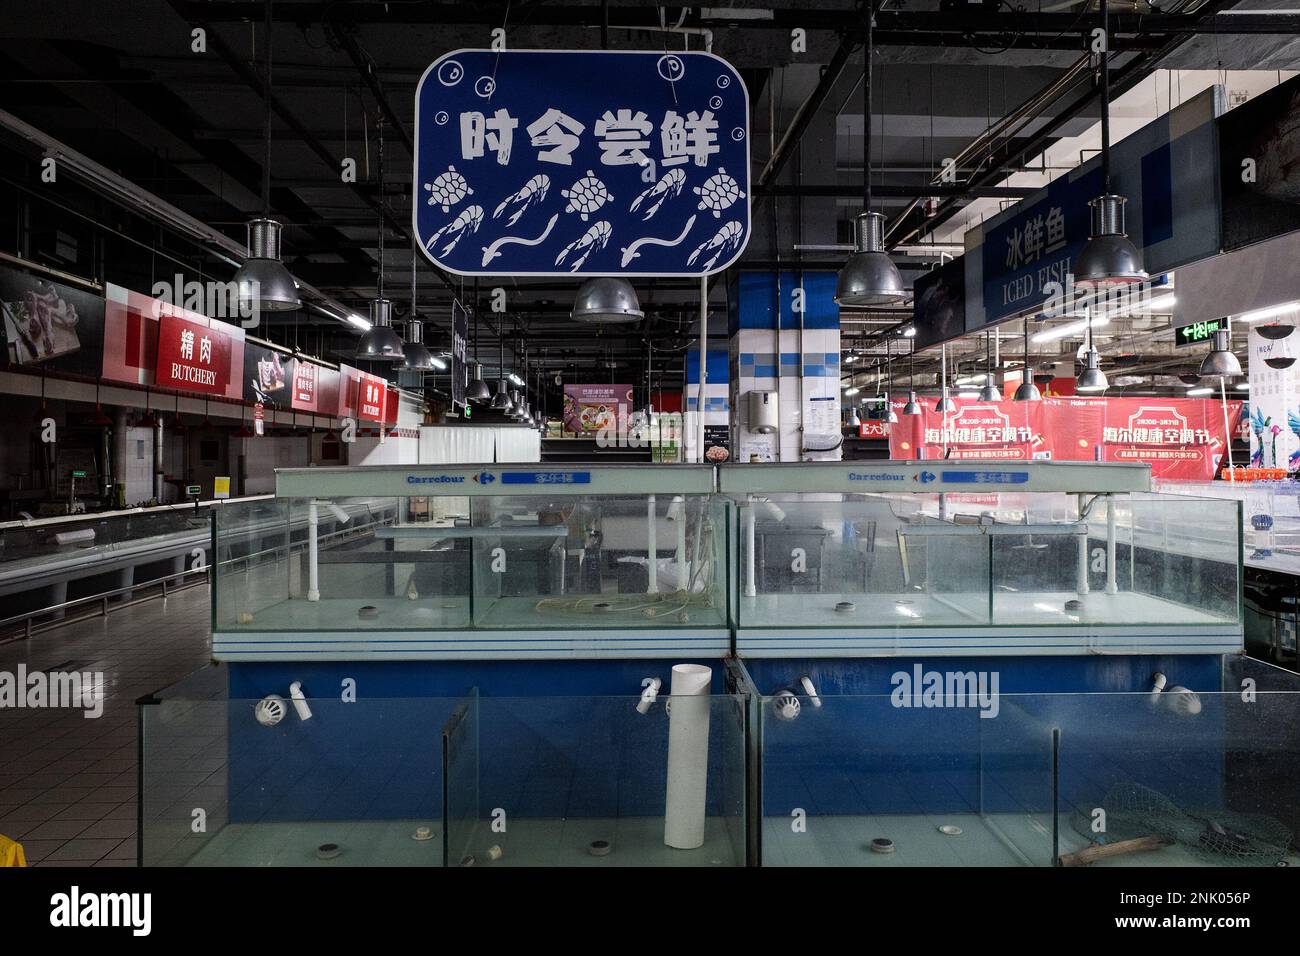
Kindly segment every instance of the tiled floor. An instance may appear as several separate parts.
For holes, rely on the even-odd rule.
[[[207,585],[203,585],[39,634],[31,640],[0,645],[0,671],[14,673],[20,663],[30,670],[56,668],[103,673],[105,697],[102,716],[89,720],[80,709],[0,709],[0,834],[21,842],[30,866],[132,866],[136,855],[137,722],[135,699],[175,682],[205,664],[210,656],[209,601]]]

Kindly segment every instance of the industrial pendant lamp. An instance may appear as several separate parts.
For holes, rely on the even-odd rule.
[[[371,328],[363,334],[357,345],[356,358],[362,360],[401,362],[405,358],[402,340],[392,328],[392,302],[384,297],[385,247],[385,225],[381,204],[378,220],[378,252],[377,297],[370,304],[370,316]],[[377,148],[380,191],[379,196],[382,205],[384,194],[384,142],[382,116],[378,122],[378,141]]]
[[[1021,384],[1017,387],[1013,400],[1018,402],[1035,401],[1041,400],[1041,393],[1033,381],[1029,358],[1028,317],[1024,323],[1024,365]]]
[[[909,388],[909,398],[903,409],[903,415],[922,415],[922,410],[917,398],[917,394],[914,388]],[[914,371],[915,341],[913,339],[909,356],[909,385],[914,385],[915,378]]]
[[[995,402],[1000,400],[1002,396],[994,384],[994,364],[992,359],[990,345],[991,333],[986,333],[986,356],[989,366],[985,384],[979,393],[979,400],[986,402]]]
[[[1102,107],[1101,125],[1102,141],[1101,158],[1103,183],[1102,194],[1091,201],[1091,237],[1074,262],[1074,281],[1077,287],[1088,289],[1106,288],[1144,282],[1150,278],[1143,266],[1141,253],[1126,235],[1124,209],[1126,198],[1113,193],[1111,187],[1110,136],[1109,38],[1108,1],[1100,2],[1102,41],[1099,69],[1101,85]]]
[[[864,99],[864,211],[856,218],[855,249],[839,273],[834,300],[841,306],[865,307],[895,304],[904,300],[907,292],[898,270],[884,248],[884,216],[872,211],[872,196],[870,171],[872,126],[871,74],[873,14],[869,4],[866,17],[863,79]]]
[[[627,280],[619,277],[598,277],[585,281],[577,292],[571,317],[574,321],[587,324],[614,324],[635,322],[644,319],[645,315],[639,304],[635,290]]]
[[[856,405],[851,404],[847,418],[846,423],[848,427],[855,429],[859,428],[861,424]]]
[[[474,289],[474,361],[472,365],[471,379],[466,390],[466,398],[467,402],[481,403],[491,401],[491,392],[483,377],[483,365],[478,359],[479,326],[480,322],[478,315],[479,311],[478,286],[476,279]]]
[[[513,403],[508,393],[504,363],[504,338],[499,334],[499,376],[497,389],[491,400],[490,408],[504,415],[509,415],[513,408]]]
[[[1230,331],[1225,328],[1213,332],[1212,349],[1203,361],[1198,373],[1203,377],[1233,377],[1242,375],[1242,369],[1239,361],[1230,348]]]
[[[237,302],[243,314],[296,310],[301,305],[297,282],[280,259],[281,224],[270,218],[270,191],[272,87],[271,71],[272,53],[272,0],[265,0],[265,73],[263,91],[265,120],[262,195],[262,217],[249,221],[247,243],[248,257],[235,274]]]
[[[956,407],[955,403],[949,395],[947,386],[946,371],[946,344],[941,346],[941,394],[934,410],[941,413],[956,412]]]
[[[1085,369],[1079,376],[1076,383],[1076,391],[1085,393],[1102,392],[1108,388],[1108,382],[1106,376],[1099,368],[1099,355],[1093,341],[1091,307],[1089,307],[1088,324],[1088,335],[1089,347],[1085,355]]]
[[[417,315],[417,254],[413,245],[412,250],[411,303],[406,329],[406,341],[403,347],[403,361],[396,366],[400,370],[425,372],[445,369],[445,363],[437,360],[423,343],[423,327]]]
[[[888,375],[888,386],[885,393],[885,423],[890,424],[895,424],[899,421],[897,412],[893,408],[892,403],[893,379],[892,360],[891,351],[892,339],[886,338],[887,350],[887,360],[886,364]]]

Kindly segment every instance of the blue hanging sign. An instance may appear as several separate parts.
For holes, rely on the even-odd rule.
[[[705,52],[517,51],[458,50],[441,57],[426,70],[417,87],[413,225],[425,254],[436,266],[460,275],[554,276],[559,275],[702,276],[720,272],[739,258],[750,236],[749,101],[743,79],[725,60]]]

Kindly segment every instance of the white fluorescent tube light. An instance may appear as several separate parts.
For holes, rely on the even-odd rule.
[[[1240,382],[1235,387],[1239,390],[1250,390],[1250,382]]]
[[[524,382],[514,373],[510,373],[508,377],[511,382],[517,386],[522,387],[524,386]]]
[[[1237,319],[1244,322],[1253,322],[1289,313],[1300,309],[1300,301],[1293,301],[1240,314]]]
[[[364,331],[371,329],[371,323],[367,320],[355,314],[349,314],[347,317],[347,321],[354,326]]]
[[[860,388],[856,387],[852,387],[844,390],[844,394],[847,396],[852,396],[856,395],[860,392]]]
[[[1031,336],[1031,341],[1038,343],[1054,341],[1081,332],[1085,332],[1088,327],[1088,323],[1086,319],[1038,332]],[[1093,317],[1092,326],[1094,330],[1109,324],[1110,319],[1106,317]]]
[[[1214,389],[1209,387],[1197,387],[1189,390],[1185,393],[1187,397],[1198,397],[1211,395],[1214,393]]]
[[[914,337],[916,334],[916,330],[914,326],[908,326],[902,333],[904,337]]]
[[[956,397],[961,399],[976,400],[979,398],[979,393],[971,391],[964,391],[958,393]]]

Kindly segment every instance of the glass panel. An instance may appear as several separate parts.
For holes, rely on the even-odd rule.
[[[938,521],[938,495],[912,495],[834,495],[776,496],[737,503],[738,624],[746,628],[824,627],[969,625],[988,623],[989,544],[977,527],[960,527]]]
[[[780,695],[762,698],[763,865],[844,866],[898,865],[957,866],[1048,864],[1052,858],[1052,735],[1049,727],[1004,703],[989,720],[976,708],[923,706],[908,696],[822,696],[819,707],[811,698]]]
[[[459,795],[449,831],[452,863],[470,856],[475,864],[526,866],[577,865],[650,866],[736,866],[744,864],[745,778],[743,697],[710,695],[704,709],[708,721],[703,802],[689,805],[704,810],[702,845],[678,849],[664,844],[671,698],[663,694],[642,715],[633,697],[478,698],[476,710],[477,760],[461,754],[449,766],[448,793]],[[472,815],[461,812],[460,798],[473,793],[474,787],[461,777],[477,773],[478,804]],[[468,747],[475,735],[463,723],[456,746]],[[700,698],[678,698],[687,705],[703,703]]]
[[[1222,866],[1300,864],[1291,842],[1300,828],[1300,801],[1295,784],[1300,768],[1300,693],[1282,692],[1194,694],[1182,688],[1168,688],[1161,694],[1094,694],[1027,700],[1025,705],[1061,725],[1059,829],[1063,863],[1120,866]]]
[[[476,826],[479,804],[479,695],[474,689],[456,708],[443,730],[444,771],[446,822],[445,859],[452,865],[465,865],[472,855],[472,837]]]
[[[725,503],[711,496],[663,496],[552,498],[537,496],[481,497],[473,500],[474,626],[485,629],[542,628],[548,629],[603,628],[721,627],[726,625],[725,572]],[[654,546],[654,576],[648,572],[647,553]]]
[[[308,700],[310,717],[303,719],[292,702],[164,697],[158,703],[141,705],[143,865],[238,866],[265,865],[294,866],[441,866],[443,859],[443,794],[441,728],[457,702],[445,699]]]

